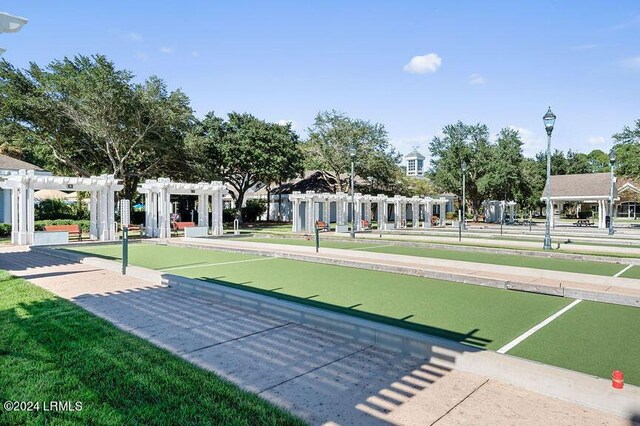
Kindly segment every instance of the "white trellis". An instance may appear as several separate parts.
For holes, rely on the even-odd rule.
[[[115,228],[115,192],[120,191],[123,187],[113,175],[106,175],[87,177],[68,177],[36,175],[33,170],[20,170],[7,176],[0,183],[1,188],[11,190],[11,216],[12,230],[11,239],[13,244],[30,245],[35,244],[34,205],[34,191],[42,189],[84,191],[91,193],[90,204],[90,238],[95,240],[108,241],[117,239]]]
[[[444,211],[449,200],[445,198],[433,199],[429,197],[424,198],[416,196],[412,197],[406,197],[398,195],[391,197],[381,194],[375,195],[365,195],[356,192],[353,196],[354,205],[353,209],[355,230],[362,230],[363,220],[371,223],[374,219],[372,204],[377,204],[377,215],[378,229],[382,230],[406,228],[407,206],[411,206],[412,228],[419,228],[421,205],[426,213],[423,225],[426,229],[431,226],[432,210],[434,205],[440,205],[440,212]],[[309,191],[303,193],[294,191],[289,198],[292,203],[292,232],[313,232],[315,222],[319,220],[329,223],[330,219],[331,203],[335,203],[336,232],[347,232],[351,211],[352,195],[340,192],[334,194]],[[443,226],[445,222],[445,214],[440,214],[438,225]],[[393,222],[389,222],[389,205],[393,210]]]
[[[208,227],[208,207],[210,202],[212,215],[210,230],[212,235],[218,236],[223,234],[223,197],[228,194],[228,190],[221,181],[194,183],[173,182],[168,178],[160,178],[156,180],[149,179],[138,186],[138,192],[145,196],[145,225],[146,235],[150,237],[168,238],[171,234],[171,222],[170,218],[171,210],[170,195],[193,195],[198,197],[197,209],[198,213],[198,227]]]

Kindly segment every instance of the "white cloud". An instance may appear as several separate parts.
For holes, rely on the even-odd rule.
[[[149,57],[149,55],[143,52],[137,52],[135,56],[140,60],[146,61]]]
[[[599,44],[581,44],[583,45],[578,45],[571,47],[575,50],[590,50],[600,46]]]
[[[139,42],[143,40],[143,36],[141,34],[134,32],[127,32],[119,30],[112,30],[111,32],[116,35],[116,36],[122,40],[134,42]]]
[[[198,51],[192,51],[191,53],[192,57],[196,58],[200,56],[200,52]]]
[[[484,77],[479,74],[475,73],[474,73],[469,76],[469,84],[474,85],[482,85],[486,83],[486,81]]]
[[[161,47],[160,50],[162,53],[169,54],[173,53],[174,49],[170,47]]]
[[[605,140],[605,138],[601,136],[592,136],[587,139],[587,143],[592,146],[600,145],[604,144]]]
[[[621,62],[622,66],[629,69],[636,70],[640,70],[640,56],[636,56],[636,57],[627,58]]]
[[[522,149],[525,156],[532,157],[536,154],[546,149],[546,140],[544,136],[540,136],[535,134],[528,129],[512,125],[508,128],[510,128],[519,132],[521,139],[523,143]]]
[[[443,59],[434,53],[430,53],[425,55],[419,56],[415,56],[411,59],[409,63],[404,66],[403,71],[414,74],[419,74],[434,73],[441,65]]]

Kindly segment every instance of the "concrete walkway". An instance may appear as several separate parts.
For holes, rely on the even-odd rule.
[[[157,285],[102,269],[12,247],[1,247],[0,252],[0,267],[72,301],[123,329],[150,341],[202,367],[210,370],[292,411],[313,424],[375,425],[381,424],[432,425],[484,424],[489,425],[526,424],[549,424],[560,425],[593,424],[628,425],[628,420],[544,396],[474,374],[453,370],[448,360],[434,355],[429,359],[395,353],[372,345],[366,345],[280,318],[222,303],[203,294]]]
[[[240,251],[265,255],[288,257],[294,259],[305,260],[393,272],[397,272],[481,285],[559,295],[588,300],[597,300],[636,306],[640,306],[640,280],[636,279],[603,276],[470,262],[364,251],[360,250],[321,248],[317,254],[314,247],[244,241],[235,239],[174,238],[166,241],[167,244]]]

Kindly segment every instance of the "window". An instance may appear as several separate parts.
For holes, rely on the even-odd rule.
[[[415,172],[416,168],[416,160],[408,160],[408,171],[411,172]]]
[[[420,159],[418,160],[417,161],[417,167],[418,171],[422,171],[423,169],[424,160]]]

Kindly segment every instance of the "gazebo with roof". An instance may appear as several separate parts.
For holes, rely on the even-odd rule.
[[[613,187],[613,201],[611,197],[612,189],[611,177],[609,173],[593,173],[587,174],[554,175],[550,177],[551,191],[552,214],[550,219],[552,228],[555,226],[555,216],[561,214],[564,203],[574,202],[579,203],[579,209],[581,204],[597,204],[598,220],[598,228],[606,228],[606,223],[605,218],[608,214],[610,205],[615,203],[619,200],[616,188],[616,179],[614,176]],[[546,195],[547,188],[546,184],[540,200],[546,202]]]

